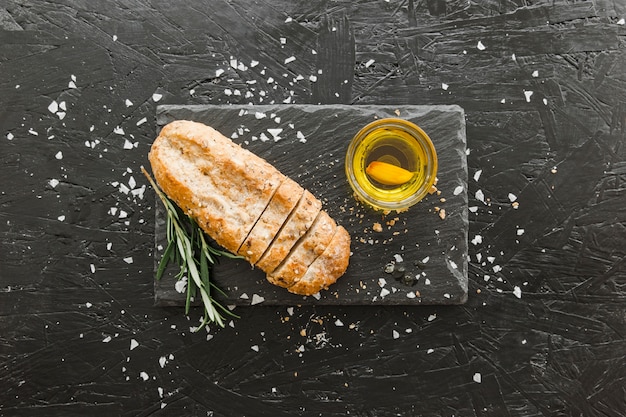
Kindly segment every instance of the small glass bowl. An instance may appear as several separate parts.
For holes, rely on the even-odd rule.
[[[429,136],[418,126],[408,121],[397,118],[383,118],[370,123],[361,129],[354,137],[350,143],[345,157],[345,170],[348,181],[354,191],[356,198],[377,210],[381,210],[385,212],[395,211],[399,212],[404,211],[424,198],[430,191],[436,180],[438,165],[436,150]],[[379,183],[366,173],[366,167],[374,160],[390,163],[403,168],[413,173],[411,179],[404,183],[390,186]]]

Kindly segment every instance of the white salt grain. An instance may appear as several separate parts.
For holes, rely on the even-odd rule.
[[[456,187],[455,188],[453,191],[453,195],[456,195],[454,196],[461,194],[463,192],[464,188],[464,187],[460,185]]]
[[[55,156],[56,159],[61,160],[63,157],[63,155],[61,151],[59,151]]]
[[[515,286],[513,292],[513,293],[517,298],[521,298],[522,296],[522,292],[520,287],[519,286]]]
[[[480,373],[475,373],[473,376],[473,381],[477,383],[481,383],[482,382],[482,378]]]
[[[139,346],[139,344],[135,339],[131,339],[130,344],[130,349],[131,351],[135,349],[135,348]]]
[[[258,294],[253,294],[252,298],[251,305],[255,305],[263,302],[264,301],[265,301],[264,297],[257,295]]]
[[[477,49],[481,50],[481,51],[486,49],[485,45],[480,41],[478,41],[477,45]]]

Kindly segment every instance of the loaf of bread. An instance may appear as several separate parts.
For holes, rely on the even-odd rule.
[[[151,147],[149,158],[154,175],[159,187],[211,237],[226,250],[239,255],[266,273],[268,281],[296,294],[311,295],[329,287],[347,270],[350,253],[350,237],[347,231],[336,223],[323,209],[320,201],[294,181],[281,173],[268,162],[236,144],[211,127],[196,122],[179,120],[165,126]]]

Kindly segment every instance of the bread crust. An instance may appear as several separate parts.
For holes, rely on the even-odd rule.
[[[334,236],[324,252],[311,264],[304,275],[296,280],[288,290],[293,293],[301,295],[313,295],[321,290],[326,289],[335,282],[344,274],[349,264],[351,238],[346,229],[338,225]]]
[[[285,258],[288,255],[295,244],[307,231],[317,217],[322,207],[321,202],[305,189],[300,201],[294,210],[278,233],[266,252],[257,263],[257,266],[268,274],[272,273],[275,269]]]
[[[291,287],[295,281],[304,275],[313,261],[325,251],[333,236],[337,227],[335,221],[324,211],[320,211],[316,219],[307,232],[294,246],[289,254],[279,266],[271,273],[267,275],[267,279],[272,283],[279,286],[287,288]]]
[[[247,259],[251,264],[255,264],[265,252],[282,226],[298,203],[303,194],[304,189],[290,178],[286,178],[272,197],[268,205],[239,249],[237,253]]]

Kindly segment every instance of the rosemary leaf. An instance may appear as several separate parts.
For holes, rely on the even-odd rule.
[[[176,279],[187,279],[185,314],[189,314],[191,302],[199,291],[204,311],[202,323],[194,330],[197,331],[212,322],[224,328],[224,317],[221,312],[233,317],[239,317],[217,302],[211,295],[211,289],[215,289],[220,295],[227,296],[224,292],[212,282],[210,278],[211,266],[215,264],[217,257],[239,258],[241,257],[208,245],[203,231],[194,220],[182,212],[182,210],[162,192],[145,168],[140,167],[166,209],[167,217],[167,246],[156,272],[156,279],[160,279],[169,263],[173,261],[178,265],[179,271],[176,275]]]

